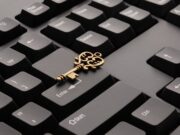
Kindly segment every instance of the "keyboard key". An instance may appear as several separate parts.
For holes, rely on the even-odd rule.
[[[16,19],[17,19],[27,25],[31,27],[36,27],[40,25],[46,21],[51,18],[50,9],[47,5],[40,3],[37,2],[31,5],[26,8],[25,7],[17,17],[16,15]]]
[[[98,29],[97,31],[102,34],[107,36],[112,42],[115,46],[116,47],[118,48],[122,46],[129,41],[133,39],[134,35],[135,35],[134,32],[129,24],[121,21],[117,19],[113,18],[109,18],[109,19],[102,23],[98,25]]]
[[[21,133],[8,125],[2,122],[0,122],[0,132],[1,130],[0,135],[23,135]]]
[[[146,135],[145,132],[137,128],[132,125],[129,124],[125,122],[121,122],[113,128],[107,133],[104,135]]]
[[[12,98],[5,94],[1,92],[0,93],[0,120],[4,120],[8,119],[8,117],[16,108],[16,106]],[[1,129],[0,131],[2,132]],[[0,134],[1,135],[1,132]]]
[[[10,48],[8,48],[6,49],[1,51],[0,54],[0,74],[5,78],[7,78],[12,75],[23,69],[24,71],[28,66],[29,68],[30,63],[29,62],[25,55],[18,52]]]
[[[77,37],[84,33],[84,30],[80,23],[70,19],[66,18],[61,18],[49,24],[46,28],[42,30],[42,33],[54,40],[63,45],[69,46],[74,42]]]
[[[165,16],[168,12],[168,11],[174,7],[175,6],[175,2],[172,0],[142,0],[141,2],[140,0],[139,6],[146,10],[150,11],[151,13],[157,16],[161,17],[165,17]]]
[[[61,130],[67,130],[67,134],[71,132],[71,133],[80,135],[91,134],[93,130],[93,133],[94,134],[104,134],[100,132],[95,128],[97,128],[106,122],[108,123],[108,129],[110,125],[107,121],[115,115],[116,114],[126,108],[128,111],[128,104],[130,103],[138,97],[141,93],[135,89],[126,85],[125,83],[119,82],[107,90],[102,94],[77,111],[65,119],[61,122],[58,124],[64,129],[58,128]],[[96,129],[97,133],[94,131]],[[105,128],[107,128],[107,127],[103,126]]]
[[[122,11],[118,13],[117,18],[126,22],[129,23],[138,34],[143,32],[150,28],[152,26],[156,23],[156,20],[151,17],[150,13],[146,11],[136,7],[132,6],[129,7]]]
[[[51,130],[53,130],[55,127],[56,122],[51,112],[32,102],[30,102],[28,103],[16,111],[12,114],[13,119],[12,124],[14,124],[15,127],[17,127],[17,129],[21,130],[23,134],[30,135],[37,135],[41,134],[46,131]]]
[[[9,18],[5,18],[1,20],[0,21],[0,40],[1,38],[0,43],[0,45],[2,45],[8,42],[9,42],[15,38],[21,35],[26,32],[26,29],[22,27],[15,21]]]
[[[68,114],[70,115],[75,110],[76,110],[84,105],[89,101],[104,91],[109,87],[115,83],[114,79],[106,72],[102,69],[98,69],[100,70],[96,72],[80,73],[80,74],[79,78],[74,82],[68,82],[64,84],[59,86],[55,85],[42,93],[42,98],[40,102],[46,105],[47,108],[51,109],[55,116],[61,119],[68,116]]]
[[[11,77],[6,80],[5,79],[6,87],[4,91],[5,92],[10,95],[15,99],[18,104],[22,104],[31,100],[35,99],[35,97],[40,96],[37,94],[40,94],[44,88],[42,82],[42,81],[35,77],[25,72],[19,72],[19,73]]]
[[[26,55],[31,62],[33,63],[38,60],[39,60],[49,54],[55,50],[55,47],[51,41],[45,37],[39,34],[29,33],[27,34],[26,34],[21,37],[16,45],[12,47],[14,49]]]
[[[153,99],[151,98],[136,110],[132,113],[132,115],[134,118],[134,123],[145,130],[149,133],[154,134],[161,135],[165,134],[170,131],[177,125],[177,121],[178,121],[177,117],[177,113],[174,107],[166,103],[156,99]]]
[[[107,16],[109,17],[114,15],[119,11],[125,8],[126,7],[123,1],[124,0],[92,0],[92,3],[89,5],[96,7],[97,9],[101,9],[106,15]]]
[[[176,25],[180,26],[180,5],[177,6],[168,13],[167,18],[168,21]]]
[[[174,105],[178,107],[180,107],[179,103],[180,101],[180,78],[177,78],[169,84],[164,88],[162,89],[158,95],[165,100]]]
[[[105,17],[103,11],[100,10],[88,5],[83,5],[85,6],[82,6],[76,9],[74,9],[68,17],[75,20],[79,22],[83,25],[85,29],[92,29],[97,25],[105,20]]]
[[[72,49],[79,53],[83,52],[84,51],[96,52],[100,52],[104,55],[102,56],[106,56],[113,52],[115,49],[113,48],[115,48],[109,40],[108,37],[102,35],[92,31],[89,31],[87,32],[76,39],[75,43],[72,45]]]
[[[172,48],[169,47],[165,48],[161,50],[157,53],[151,58],[150,59],[149,61],[148,59],[148,63],[154,67],[174,77],[180,76],[179,75],[180,73],[179,72],[180,56],[180,51],[173,48]]]
[[[179,135],[180,131],[180,126],[174,130],[170,135]]]

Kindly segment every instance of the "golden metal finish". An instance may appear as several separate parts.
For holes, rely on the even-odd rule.
[[[77,73],[78,72],[81,70],[87,71],[90,70],[95,70],[101,66],[105,63],[105,61],[102,57],[102,54],[98,52],[94,53],[94,54],[90,52],[83,52],[77,57],[75,57],[74,68],[70,70],[64,74],[61,75],[56,78],[57,81],[61,82],[67,80],[67,79],[74,80],[79,76]]]

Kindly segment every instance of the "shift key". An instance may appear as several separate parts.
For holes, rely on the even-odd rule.
[[[102,94],[77,111],[61,122],[59,124],[60,128],[59,129],[61,133],[63,129],[66,134],[77,134],[79,135],[92,134],[92,131],[103,124],[115,115],[126,108],[128,108],[128,105],[134,100],[141,95],[141,92],[121,82],[119,82],[110,88]]]

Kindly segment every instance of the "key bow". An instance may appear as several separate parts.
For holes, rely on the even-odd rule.
[[[94,54],[90,52],[85,52],[81,53],[78,57],[75,58],[75,63],[74,61],[75,66],[82,65],[83,70],[87,70],[86,71],[90,69],[90,68],[92,69],[96,69],[104,64],[105,61],[104,60],[102,57],[102,54],[98,52],[95,52]]]

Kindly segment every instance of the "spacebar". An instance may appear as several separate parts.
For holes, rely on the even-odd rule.
[[[126,106],[134,100],[141,95],[141,92],[121,82],[119,82],[110,88],[102,94],[77,111],[64,120],[59,124],[61,133],[64,132],[61,130],[66,130],[64,131],[67,135],[68,133],[71,135],[71,134],[84,135],[89,134],[95,129],[111,118],[116,114],[126,107]]]

